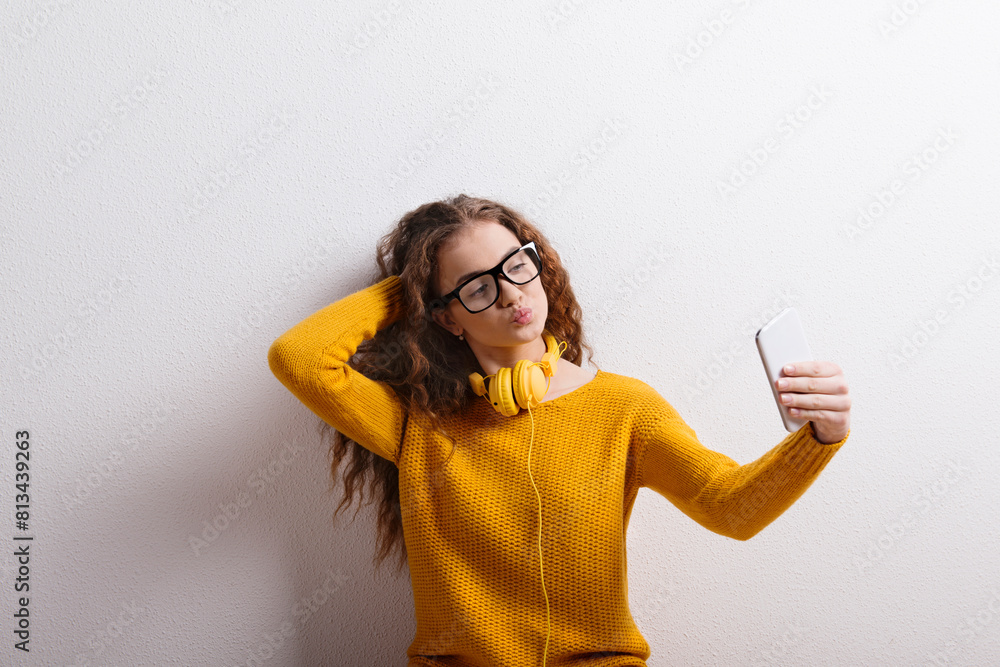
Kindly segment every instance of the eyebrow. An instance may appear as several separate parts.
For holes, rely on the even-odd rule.
[[[489,269],[484,269],[480,270],[472,271],[466,273],[457,279],[456,283],[456,287],[464,282],[468,279],[485,271]],[[522,246],[513,246],[507,250],[505,254],[505,258],[518,249]]]

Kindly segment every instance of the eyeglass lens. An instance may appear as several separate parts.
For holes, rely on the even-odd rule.
[[[464,305],[473,312],[487,308],[496,300],[498,292],[497,279],[489,275],[480,275],[464,286],[459,293],[459,297]],[[504,273],[516,284],[525,284],[538,276],[539,267],[532,254],[530,249],[523,249],[506,260],[503,266]]]

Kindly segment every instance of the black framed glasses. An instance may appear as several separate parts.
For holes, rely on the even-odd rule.
[[[495,267],[465,280],[454,290],[440,297],[430,300],[427,304],[428,313],[444,308],[455,298],[471,313],[481,312],[494,304],[499,297],[499,276],[516,285],[523,285],[535,279],[541,274],[542,262],[533,242],[529,242],[507,256]]]

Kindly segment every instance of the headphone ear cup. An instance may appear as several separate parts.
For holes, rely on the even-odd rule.
[[[533,402],[532,407],[534,407],[540,403],[547,392],[549,387],[549,382],[543,368],[537,365],[532,365],[528,371],[528,377],[526,381],[530,387],[530,390]]]
[[[499,412],[505,416],[514,416],[519,412],[519,408],[514,400],[511,381],[511,368],[504,367],[499,369],[490,385],[491,396],[495,407]]]
[[[531,399],[530,373],[529,375],[531,360],[518,360],[512,370],[512,384],[513,396],[517,404],[522,408],[534,407],[535,403]]]
[[[486,394],[486,388],[483,376],[477,372],[473,372],[468,376],[474,393],[479,396]]]

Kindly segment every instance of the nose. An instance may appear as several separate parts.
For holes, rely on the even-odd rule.
[[[520,286],[513,283],[500,274],[498,277],[498,292],[499,290],[498,302],[505,306],[508,305],[520,295]]]

